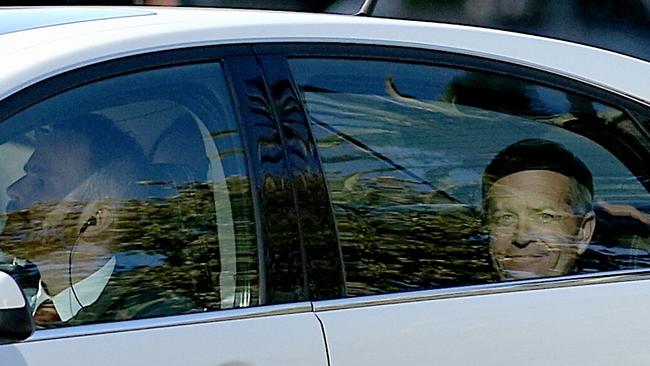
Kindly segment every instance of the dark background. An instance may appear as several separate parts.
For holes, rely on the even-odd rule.
[[[513,30],[525,33],[541,35],[592,45],[630,55],[650,61],[650,0],[436,0],[378,0],[374,16],[423,20],[431,20],[450,23],[474,25],[499,29]],[[20,6],[31,5],[149,5],[233,7],[353,14],[359,9],[363,0],[99,0],[52,0],[34,1],[26,0],[4,1],[0,0],[0,4]]]

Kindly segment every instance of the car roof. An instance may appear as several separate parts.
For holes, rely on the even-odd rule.
[[[120,9],[110,8],[95,8],[79,7],[77,8],[8,8],[0,9],[0,35],[4,34],[57,25],[96,20],[107,19],[122,17],[150,15],[155,14],[149,11],[130,9],[124,8]]]
[[[369,44],[439,50],[500,60],[552,72],[608,89],[650,104],[650,63],[638,59],[591,47],[558,40],[503,31],[468,26],[343,15],[254,10],[146,7],[88,7],[87,9],[99,9],[107,14],[114,12],[115,16],[84,16],[70,22],[52,23],[42,27],[27,27],[23,30],[0,35],[0,99],[27,86],[49,77],[78,67],[119,57],[161,50],[175,49],[194,46],[266,42],[320,42]],[[60,12],[76,12],[79,7],[57,7]],[[146,16],[117,15],[135,11],[150,13]],[[9,12],[20,14],[28,9],[12,8]]]

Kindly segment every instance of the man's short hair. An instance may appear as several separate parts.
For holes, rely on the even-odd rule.
[[[484,205],[486,209],[487,201],[487,195],[493,184],[502,178],[521,171],[540,170],[552,171],[568,177],[571,181],[567,198],[568,202],[577,213],[584,214],[592,210],[593,186],[593,180],[591,172],[581,160],[561,144],[543,139],[525,139],[508,146],[497,154],[485,169],[482,179],[482,192]]]
[[[42,127],[37,133],[37,137],[45,135],[51,132],[64,133],[68,132],[82,137],[87,140],[90,151],[90,159],[93,170],[97,170],[113,162],[123,160],[141,160],[145,157],[139,143],[131,136],[116,126],[114,122],[102,116],[95,114],[84,114],[70,118]]]
[[[111,120],[96,114],[84,114],[76,117],[66,119],[41,128],[37,134],[37,138],[52,133],[64,134],[69,133],[83,138],[89,149],[89,154],[88,158],[91,165],[91,171],[82,184],[74,188],[74,198],[87,201],[104,197],[123,198],[138,196],[138,189],[135,185],[136,176],[140,170],[144,169],[145,161],[145,156],[139,143],[131,136],[116,126]]]

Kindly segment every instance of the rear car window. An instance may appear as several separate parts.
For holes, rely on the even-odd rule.
[[[317,58],[295,58],[289,61],[308,113],[326,175],[345,266],[347,293],[352,296],[632,269],[649,267],[650,197],[646,188],[647,174],[644,162],[649,144],[641,126],[622,109],[588,97],[549,86],[486,71],[384,60]]]

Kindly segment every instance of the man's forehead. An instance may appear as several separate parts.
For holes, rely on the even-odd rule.
[[[87,155],[84,153],[79,153],[89,149],[89,140],[81,134],[74,131],[66,130],[60,130],[48,128],[47,130],[41,130],[37,132],[34,137],[33,146],[35,150],[32,155],[32,163],[39,161],[52,161],[48,164],[58,165],[65,164],[59,159],[69,159],[77,156],[81,157]]]
[[[515,186],[520,185],[524,186],[529,183],[535,183],[539,182],[544,184],[561,185],[567,185],[571,180],[571,178],[561,173],[552,170],[536,169],[532,169],[530,170],[524,170],[509,174],[500,178],[494,182],[494,185],[502,185]]]
[[[488,198],[494,198],[511,196],[523,199],[533,199],[555,201],[564,201],[568,195],[571,182],[570,178],[554,171],[542,170],[525,170],[508,175],[501,178],[494,183],[488,192]]]
[[[589,169],[577,156],[560,144],[549,140],[533,138],[522,140],[507,147],[499,152],[490,162],[484,171],[482,181],[482,193],[486,193],[494,182],[504,177],[517,172],[532,170],[544,170],[553,171],[566,176],[579,183],[580,186],[585,187],[593,196],[593,178]]]

